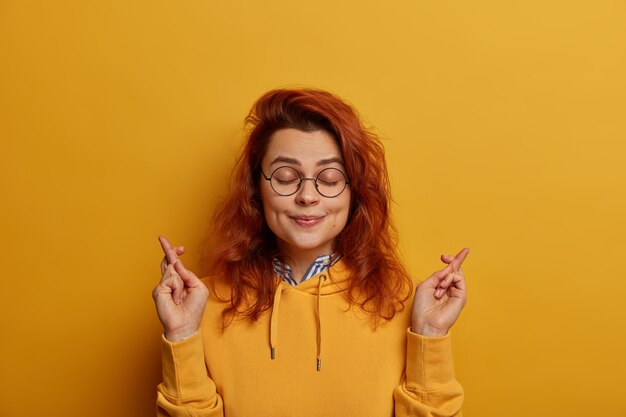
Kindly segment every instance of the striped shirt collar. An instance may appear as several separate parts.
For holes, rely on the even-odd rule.
[[[295,286],[320,273],[323,272],[338,261],[340,257],[333,254],[331,255],[324,255],[317,257],[309,267],[303,277],[298,282],[292,275],[292,270],[290,266],[276,258],[273,259],[274,272],[285,282],[293,286]]]

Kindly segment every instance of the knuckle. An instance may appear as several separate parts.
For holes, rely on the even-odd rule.
[[[173,287],[177,286],[178,281],[176,275],[171,275],[167,277],[162,281],[162,285],[165,286],[169,287]]]
[[[162,285],[164,284],[162,283],[161,283],[155,287],[152,292],[152,296],[154,300],[157,300],[159,297],[163,292],[163,288],[167,286]]]

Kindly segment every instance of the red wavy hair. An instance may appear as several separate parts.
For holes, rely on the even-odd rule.
[[[325,130],[335,138],[341,150],[349,178],[352,198],[350,215],[343,231],[336,237],[334,249],[342,258],[350,273],[347,295],[350,303],[359,305],[364,311],[371,313],[376,324],[382,319],[391,319],[404,305],[410,294],[412,285],[407,273],[396,252],[396,233],[390,219],[390,188],[383,147],[378,137],[364,127],[356,111],[349,105],[329,92],[313,89],[276,89],[268,92],[258,99],[246,118],[247,140],[232,173],[230,190],[226,198],[214,213],[211,236],[215,245],[212,251],[212,272],[221,275],[231,289],[229,304],[223,313],[226,326],[238,314],[254,320],[271,307],[278,280],[273,270],[272,258],[280,256],[275,237],[265,222],[260,194],[261,162],[272,134],[279,129],[292,128],[307,131]]]

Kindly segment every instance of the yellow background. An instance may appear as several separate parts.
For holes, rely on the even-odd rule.
[[[626,169],[626,3],[622,0],[574,1],[375,1],[262,1],[82,1],[42,2],[6,0],[0,2],[0,135],[2,274],[0,364],[0,416],[152,416],[156,385],[160,379],[159,327],[150,294],[159,277],[158,233],[188,247],[187,263],[196,267],[211,207],[222,192],[239,143],[243,118],[253,101],[267,89],[284,86],[310,86],[330,89],[354,104],[385,139],[402,251],[412,272],[423,278],[439,267],[438,255],[468,246],[473,250],[466,264],[470,300],[454,330],[455,368],[466,390],[466,417],[626,415],[625,257]]]

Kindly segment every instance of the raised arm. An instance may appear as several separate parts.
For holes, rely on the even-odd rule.
[[[208,289],[194,273],[186,269],[179,258],[184,252],[184,247],[174,248],[165,237],[158,237],[165,255],[161,265],[162,279],[152,292],[159,318],[164,328],[162,340],[162,353],[163,381],[157,388],[157,416],[187,417],[191,415],[202,417],[223,416],[223,405],[214,383],[207,374],[200,323],[208,297]]]
[[[186,269],[178,256],[177,250],[173,248],[165,237],[159,237],[165,256],[161,265],[162,273],[161,282],[153,289],[153,296],[156,306],[158,315],[164,329],[164,335],[167,340],[175,342],[185,339],[198,331],[208,296],[208,289],[197,277],[194,273]],[[182,246],[179,251],[184,252]]]
[[[442,255],[441,260],[448,265],[434,273],[417,287],[413,304],[411,329],[407,333],[407,356],[404,382],[394,391],[395,415],[400,416],[432,417],[437,416],[460,417],[463,398],[463,390],[459,382],[455,379],[449,329],[455,323],[466,301],[465,279],[461,267],[469,251],[466,247],[454,257]]]

